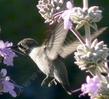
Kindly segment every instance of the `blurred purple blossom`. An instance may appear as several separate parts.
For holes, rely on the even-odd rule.
[[[0,93],[4,93],[2,92],[7,93],[8,93],[14,97],[18,96],[17,95],[15,91],[14,92],[15,86],[11,81],[10,83],[10,77],[5,75],[7,75],[7,70],[6,69],[2,69],[0,72],[0,87],[3,89],[0,89]]]
[[[64,21],[64,29],[71,29],[72,27],[72,22],[70,21],[70,17],[73,7],[72,3],[69,1],[66,3],[66,8],[68,9],[64,11],[61,16]]]
[[[88,95],[92,98],[90,99],[95,99],[93,98],[99,94],[99,91],[101,87],[101,82],[98,76],[94,76],[93,78],[90,78],[90,76],[87,76],[86,78],[86,82],[87,83],[83,84],[82,83],[81,90],[83,93],[81,95],[89,94]]]
[[[13,43],[11,43],[7,42],[9,41],[5,42],[1,40],[0,41],[0,56],[3,57],[3,62],[4,64],[13,66],[13,58],[17,56],[12,50],[12,49],[8,47],[11,47],[13,46]]]

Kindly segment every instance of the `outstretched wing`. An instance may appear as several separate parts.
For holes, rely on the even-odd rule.
[[[61,48],[60,52],[59,50],[59,55],[64,58],[71,54],[75,51],[77,47],[80,43],[80,42],[76,40],[77,41],[72,42],[72,43],[62,47]],[[102,28],[96,32],[92,34],[92,40],[93,40],[101,34],[102,34],[105,29],[106,31],[106,27],[105,27],[103,28]],[[85,38],[85,37],[84,36],[84,38]]]
[[[64,42],[67,34],[68,32],[68,30],[65,30],[64,27],[63,21],[58,24],[57,25],[54,30],[51,34],[49,38],[48,38],[46,42],[44,42],[46,53],[49,59],[53,60],[57,57],[58,53]]]

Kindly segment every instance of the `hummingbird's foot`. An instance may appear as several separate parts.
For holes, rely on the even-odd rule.
[[[42,81],[41,86],[47,86],[49,83],[50,82],[54,79],[53,78],[48,76],[46,76],[46,78]]]
[[[50,82],[48,85],[48,87],[51,87],[53,85],[57,85],[57,83],[55,79],[54,79],[51,81]]]

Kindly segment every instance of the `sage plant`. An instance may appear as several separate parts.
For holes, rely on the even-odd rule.
[[[80,45],[77,46],[76,52],[74,52],[75,64],[83,71],[89,72],[90,75],[87,75],[86,79],[86,83],[85,83],[81,85],[81,89],[82,93],[79,96],[87,94],[89,95],[91,99],[109,99],[109,70],[108,63],[109,49],[105,43],[103,42],[105,41],[98,41],[96,37],[93,41],[91,35],[91,30],[98,31],[97,22],[100,22],[103,16],[102,15],[102,10],[99,9],[99,6],[94,5],[94,6],[89,7],[88,4],[88,0],[83,0],[83,7],[75,7],[73,1],[69,1],[65,2],[64,0],[39,0],[38,3],[37,7],[39,10],[39,12],[44,19],[45,19],[45,23],[49,23],[50,25],[57,22],[57,23],[61,21],[61,19],[64,23],[64,29],[66,29],[72,32],[77,38],[80,42]],[[85,31],[85,38],[78,32],[82,27]],[[63,9],[63,5],[66,5],[65,9],[64,7]]]
[[[81,92],[80,97],[85,95],[87,94],[89,95],[91,99],[109,99],[109,68],[108,63],[109,49],[105,43],[103,42],[105,41],[98,41],[98,39],[96,37],[93,41],[92,39],[91,32],[93,29],[96,33],[98,31],[97,22],[100,22],[103,16],[102,15],[102,10],[99,9],[99,6],[94,5],[94,6],[89,7],[88,4],[88,0],[83,0],[83,7],[76,7],[74,4],[73,0],[68,1],[62,0],[39,0],[37,6],[38,9],[40,14],[44,19],[45,21],[43,22],[48,23],[50,24],[48,25],[57,24],[60,22],[63,22],[64,24],[64,28],[62,29],[68,30],[75,35],[80,43],[77,47],[75,52],[74,53],[75,63],[81,71],[89,72],[89,75],[86,76],[86,83],[82,84],[80,89],[81,89],[82,94]],[[0,94],[7,93],[8,93],[14,97],[18,96],[15,90],[15,88],[18,86],[9,78],[11,77],[7,76],[8,73],[6,69],[5,68],[1,68],[0,73]],[[4,41],[0,40],[0,62],[7,66],[13,66],[13,60],[17,55],[15,54],[11,48],[13,45],[13,43],[5,42]],[[79,31],[82,27],[85,31],[85,40],[84,38]]]

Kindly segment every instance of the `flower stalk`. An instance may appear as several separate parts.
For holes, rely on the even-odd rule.
[[[85,35],[86,39],[85,37],[86,41],[86,46],[90,48],[91,42],[91,36],[90,27],[87,23],[84,27],[85,29]]]
[[[86,10],[88,9],[88,0],[83,0],[83,9]]]
[[[70,29],[70,30],[77,38],[80,42],[81,44],[85,46],[85,43],[83,38],[80,34],[79,32],[74,29]]]
[[[89,23],[88,25],[86,21],[86,24],[84,25],[85,31],[86,42],[86,46],[89,47],[90,47],[91,43],[91,36]],[[87,12],[88,8],[88,0],[83,0],[83,11],[86,12]]]

